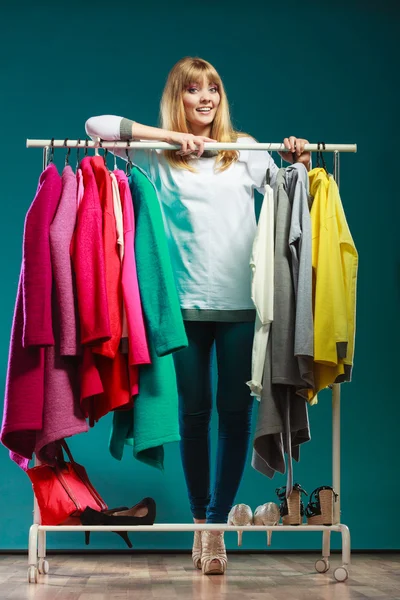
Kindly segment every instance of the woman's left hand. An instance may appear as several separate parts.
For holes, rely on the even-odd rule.
[[[283,142],[288,151],[279,151],[279,155],[287,162],[291,164],[297,162],[301,162],[307,166],[310,162],[310,152],[304,152],[304,146],[309,143],[308,140],[292,136],[288,138],[285,138]],[[292,153],[296,153],[294,157]]]

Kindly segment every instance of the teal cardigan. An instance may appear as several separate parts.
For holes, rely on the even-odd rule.
[[[153,186],[149,180],[137,167],[133,167],[130,179],[130,185],[135,215],[135,252],[138,280],[152,364],[139,366],[139,394],[134,400],[133,410],[114,412],[109,448],[112,456],[119,460],[122,459],[124,445],[132,445],[134,457],[161,470],[164,465],[164,444],[168,442],[179,441],[178,408],[178,396],[174,364],[172,354],[188,345],[170,260],[169,253],[159,201]]]

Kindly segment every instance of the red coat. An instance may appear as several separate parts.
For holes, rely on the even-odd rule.
[[[128,369],[126,357],[118,351],[114,359],[98,355],[94,355],[90,347],[84,348],[83,361],[81,369],[81,407],[86,417],[89,417],[89,422],[92,427],[102,417],[114,410],[122,407],[127,408],[131,408],[133,403],[128,375]]]
[[[111,339],[93,348],[93,352],[112,358],[115,357],[122,335],[122,296],[121,273],[121,263],[117,245],[117,238],[113,204],[112,188],[111,179],[108,170],[105,166],[103,158],[99,156],[95,156],[91,158],[91,164],[97,184],[103,216],[103,241],[105,268],[106,285],[111,335]]]
[[[85,157],[81,163],[84,185],[84,194],[77,213],[77,223],[71,246],[71,254],[75,273],[81,336],[81,344],[92,344],[109,340],[111,335],[106,283],[102,228],[103,214],[96,183],[89,157]]]
[[[81,404],[85,414],[89,419],[91,425],[109,412],[122,407],[132,407],[132,395],[131,391],[137,393],[137,378],[133,377],[134,382],[129,381],[127,358],[119,352],[119,346],[122,334],[122,298],[121,265],[120,257],[117,246],[117,238],[113,202],[111,178],[102,157],[96,156],[91,158],[91,165],[97,186],[102,213],[102,241],[99,247],[103,251],[105,270],[105,278],[109,318],[111,338],[101,344],[85,349],[82,368],[81,385]]]

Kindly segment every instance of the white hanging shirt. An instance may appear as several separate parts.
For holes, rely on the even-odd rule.
[[[274,284],[274,200],[272,188],[266,184],[264,197],[255,238],[253,245],[250,264],[252,274],[251,295],[256,311],[255,331],[253,343],[252,358],[252,380],[246,383],[250,387],[252,394],[259,400],[261,395],[263,374],[270,328],[273,318]]]
[[[263,189],[266,179],[266,170],[270,169],[271,185],[274,185],[278,169],[268,151],[239,150],[239,159],[223,172],[214,171],[215,157],[192,159],[197,172],[170,166],[161,150],[133,149],[128,152],[132,162],[143,171],[152,183],[160,201],[175,279],[182,309],[192,309],[225,311],[254,309],[251,293],[251,273],[249,262],[257,227],[254,208],[254,189]],[[103,140],[121,140],[121,122],[127,120],[116,116],[106,115],[99,117],[93,117],[86,122],[86,132],[93,138],[99,137]],[[241,143],[257,143],[253,138],[243,137],[237,140],[239,149]],[[126,160],[125,149],[116,149],[115,153]]]

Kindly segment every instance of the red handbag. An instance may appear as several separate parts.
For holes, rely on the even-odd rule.
[[[88,506],[96,510],[107,510],[106,504],[90,482],[84,467],[75,462],[65,440],[60,442],[59,454],[55,466],[44,464],[28,469],[27,473],[32,483],[33,488],[40,510],[42,525],[60,525],[70,517],[78,517]],[[70,462],[64,460],[63,450],[65,450]]]

